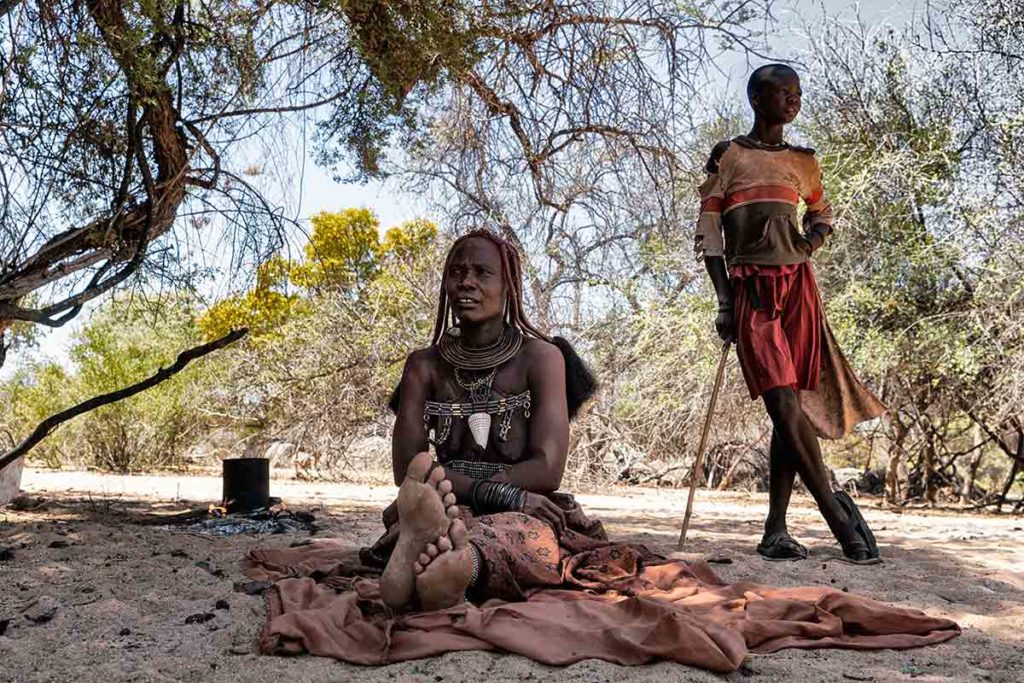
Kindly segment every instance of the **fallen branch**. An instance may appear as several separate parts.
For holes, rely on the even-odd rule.
[[[182,370],[191,362],[238,340],[248,333],[248,328],[242,328],[233,331],[214,341],[188,349],[180,353],[173,364],[166,368],[161,368],[153,375],[137,383],[112,392],[96,396],[47,418],[40,423],[27,438],[11,450],[0,456],[0,471],[24,455],[61,424],[77,416],[105,405],[131,397],[168,379]]]

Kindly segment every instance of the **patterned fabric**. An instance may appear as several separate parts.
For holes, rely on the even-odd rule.
[[[485,480],[489,479],[496,474],[504,471],[510,468],[510,464],[504,463],[477,461],[472,461],[456,459],[441,463],[446,467],[471,478]]]
[[[545,586],[555,586],[563,583],[564,559],[578,553],[593,551],[610,545],[601,522],[588,519],[571,494],[553,493],[548,497],[565,512],[566,528],[561,537],[556,539],[554,531],[547,523],[523,513],[508,512],[477,516],[467,507],[459,505],[459,516],[467,526],[470,541],[478,550],[483,560],[479,579],[469,596],[475,603],[497,598],[508,601],[525,600],[530,590]],[[394,522],[372,547],[361,549],[359,556],[363,564],[372,567],[384,567],[398,539],[398,524]]]
[[[699,189],[701,204],[695,236],[695,251],[699,261],[706,256],[725,256],[730,266],[742,264],[782,265],[805,262],[810,255],[796,218],[801,199],[806,206],[802,227],[806,232],[817,225],[824,225],[826,235],[832,232],[833,214],[822,185],[820,167],[812,150],[789,145],[767,146],[743,135],[716,146],[707,165],[708,176]]]

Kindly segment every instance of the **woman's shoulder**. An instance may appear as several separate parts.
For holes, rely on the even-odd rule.
[[[406,373],[429,374],[436,369],[440,360],[440,355],[435,345],[421,348],[412,351],[406,358]]]
[[[524,339],[521,353],[530,369],[550,370],[556,366],[564,365],[563,354],[557,345],[548,341],[532,337]]]

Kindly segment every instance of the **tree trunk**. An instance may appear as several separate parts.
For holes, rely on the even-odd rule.
[[[976,449],[969,463],[964,483],[960,493],[960,501],[961,505],[969,504],[972,498],[975,484],[977,471],[980,465],[984,449],[982,448],[983,436],[981,425],[975,422],[972,428],[972,446]]]
[[[889,447],[889,457],[886,478],[886,502],[893,505],[899,505],[901,494],[898,473],[902,457],[902,451],[907,432],[906,428],[894,411],[891,420],[895,433]]]
[[[922,421],[925,432],[925,439],[922,463],[922,472],[925,502],[930,506],[935,506],[936,502],[935,470],[936,463],[935,440],[934,432],[926,417],[922,417]]]
[[[1016,452],[1011,469],[1001,492],[997,507],[997,511],[1001,512],[1004,504],[1024,460],[1024,430],[1017,429],[1017,441]]]

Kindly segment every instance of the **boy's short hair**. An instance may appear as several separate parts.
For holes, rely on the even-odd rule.
[[[753,96],[760,93],[762,88],[767,84],[774,82],[775,79],[781,76],[791,76],[799,78],[799,74],[791,67],[785,64],[777,63],[773,63],[764,65],[755,69],[749,78],[747,85],[747,94],[748,100],[752,100]]]

